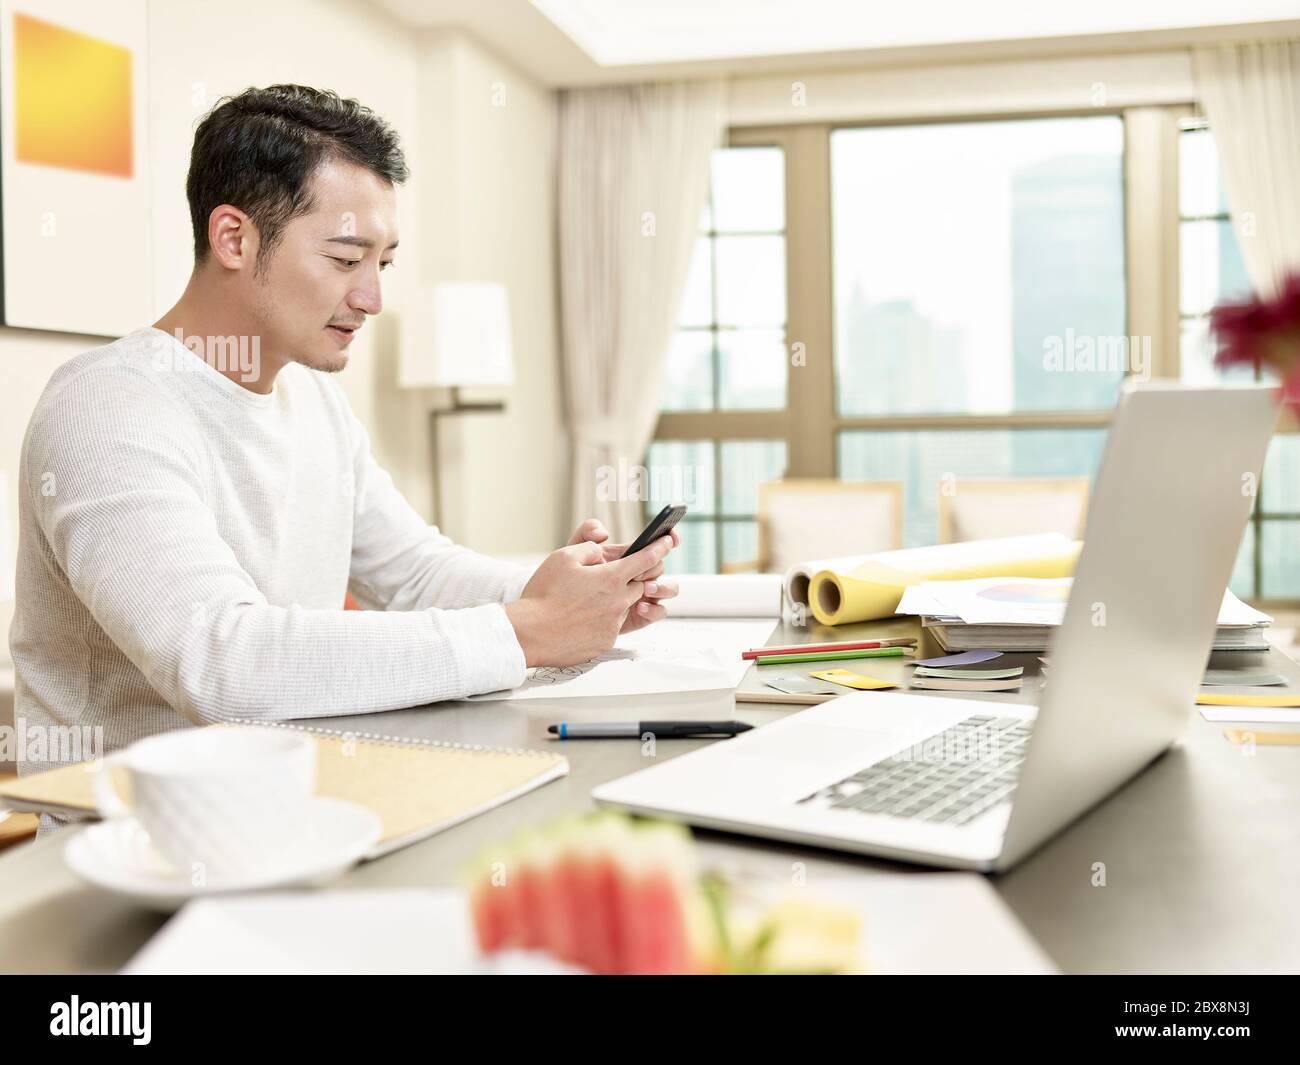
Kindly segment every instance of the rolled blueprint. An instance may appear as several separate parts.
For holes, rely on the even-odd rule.
[[[1055,533],[948,544],[878,553],[851,569],[825,568],[812,575],[807,602],[817,620],[827,626],[883,618],[896,613],[904,588],[925,581],[970,579],[995,576],[1037,577],[1041,578],[1071,576],[1082,544]]]

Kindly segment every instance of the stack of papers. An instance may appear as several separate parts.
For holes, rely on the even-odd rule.
[[[913,672],[910,687],[914,689],[925,689],[959,691],[977,691],[984,692],[1020,689],[1023,678],[1023,667],[980,669],[923,667],[919,666]]]
[[[1001,653],[993,650],[974,650],[935,658],[916,660],[909,685],[910,689],[924,689],[983,692],[1019,689],[1023,679],[1024,667],[1002,665],[993,660],[1003,657]]]
[[[917,615],[944,650],[994,648],[1005,651],[1040,652],[1046,649],[1052,629],[1061,623],[1072,582],[1071,578],[1039,579],[1011,577],[999,577],[971,580],[927,582],[905,589],[897,613]],[[1212,650],[1268,650],[1265,631],[1273,619],[1244,603],[1229,591],[1225,591]]]

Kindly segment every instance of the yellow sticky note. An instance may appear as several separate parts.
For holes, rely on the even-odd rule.
[[[812,677],[860,690],[877,690],[897,687],[897,683],[878,679],[839,668],[816,671],[808,674]]]
[[[1254,731],[1243,728],[1229,728],[1224,730],[1224,735],[1232,742],[1236,744],[1273,745],[1300,745],[1300,732],[1274,732]]]
[[[1300,707],[1300,692],[1276,695],[1260,695],[1207,692],[1203,691],[1198,693],[1196,700],[1198,705],[1226,706],[1279,707]]]

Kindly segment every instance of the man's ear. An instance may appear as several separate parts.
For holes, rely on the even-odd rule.
[[[250,266],[255,262],[258,242],[258,236],[255,224],[243,211],[233,205],[222,204],[213,209],[209,217],[208,232],[210,252],[217,263],[227,269],[236,270]]]

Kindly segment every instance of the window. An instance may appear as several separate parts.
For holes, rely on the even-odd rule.
[[[772,147],[720,149],[713,154],[710,202],[704,210],[673,344],[670,350],[661,407],[667,411],[778,409],[785,407],[786,369],[784,332],[786,313],[783,152]]]
[[[652,478],[647,513],[654,514],[665,505],[687,499],[691,508],[684,520],[690,523],[682,532],[682,548],[669,557],[670,572],[713,573],[726,566],[742,566],[757,559],[756,495],[758,483],[782,477],[787,456],[784,440],[732,440],[660,441],[651,444],[647,464],[651,471],[689,471],[696,490],[682,493],[670,477]]]
[[[1213,135],[1203,124],[1193,124],[1179,133],[1179,262],[1180,376],[1185,382],[1212,383],[1223,378],[1253,380],[1253,371],[1237,367],[1224,374],[1213,367],[1215,351],[1209,329],[1209,312],[1221,300],[1246,298],[1252,292],[1229,215]]]
[[[1125,335],[1123,124],[1117,116],[836,129],[830,136],[834,309],[838,475],[845,479],[895,479],[904,483],[906,547],[936,542],[938,483],[945,475],[991,477],[1092,475],[1099,459],[1104,421],[1127,369],[1145,353]],[[933,415],[1003,415],[1008,422],[942,423]],[[1093,427],[1080,427],[1052,415],[1094,411]],[[873,425],[854,429],[852,420],[867,418]]]
[[[1097,117],[841,129],[830,134],[837,406],[843,417],[912,414],[996,414],[1017,411],[1105,410],[1113,406],[1126,366],[1123,209],[1123,126],[1119,117]]]
[[[675,333],[668,356],[661,407],[666,414],[646,458],[651,482],[646,512],[650,515],[669,502],[688,502],[690,509],[683,523],[683,548],[669,558],[674,572],[711,572],[755,561],[757,549],[755,514],[757,484],[782,476],[786,464],[785,419],[787,380],[786,338],[785,158],[780,148],[760,145],[719,149],[712,160],[710,202],[705,208]],[[664,471],[679,475],[688,470],[695,491],[679,496],[684,476],[655,476]],[[682,428],[672,433],[674,414]]]
[[[1180,129],[1179,144],[1180,377],[1188,382],[1251,381],[1260,376],[1257,370],[1242,366],[1219,370],[1213,364],[1216,349],[1209,327],[1209,312],[1217,302],[1248,298],[1252,292],[1225,197],[1214,136],[1202,120],[1190,120]],[[1271,442],[1252,519],[1246,530],[1230,584],[1236,594],[1250,599],[1284,600],[1300,598],[1300,434],[1282,431]]]
[[[687,548],[673,556],[677,572],[735,570],[756,557],[756,485],[780,477],[902,481],[906,547],[936,542],[939,485],[946,477],[1065,478],[1095,474],[1117,392],[1126,375],[1179,376],[1190,382],[1253,377],[1251,370],[1216,371],[1207,320],[1213,304],[1251,291],[1222,190],[1212,133],[1175,106],[1136,112],[835,127],[817,122],[731,131],[731,146],[714,155],[711,189],[666,374],[660,420],[646,463],[691,472],[699,491],[683,528]],[[1300,435],[1293,422],[1273,442],[1231,585],[1243,598],[1300,600]],[[648,513],[675,498],[665,489],[649,494]]]

